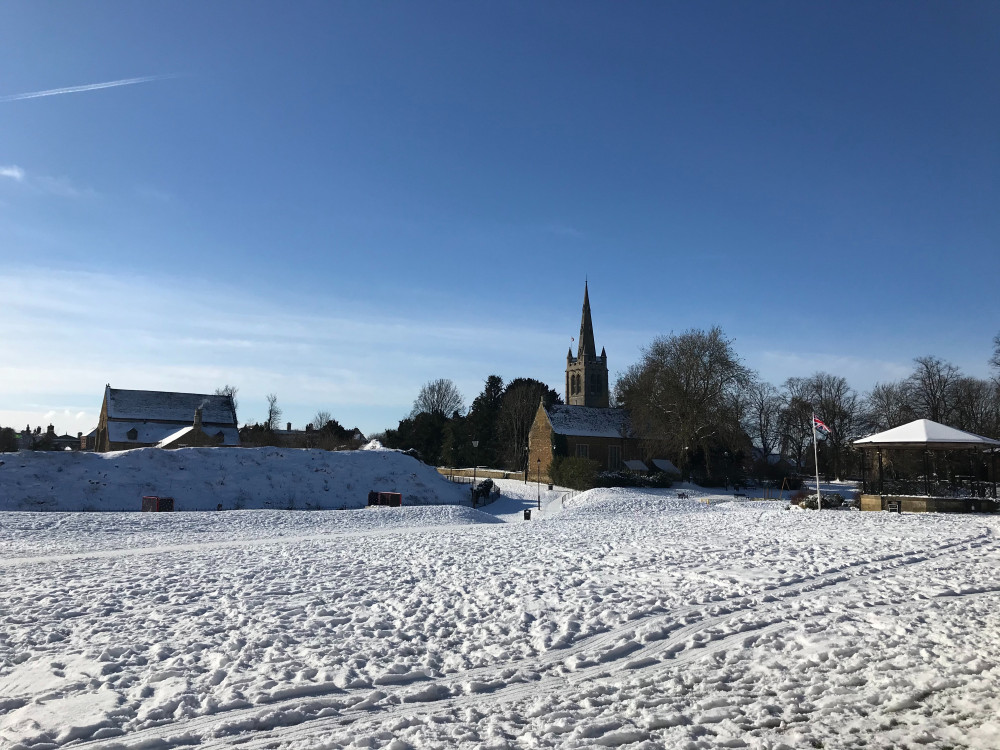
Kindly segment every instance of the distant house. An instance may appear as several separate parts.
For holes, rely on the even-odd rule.
[[[79,450],[81,445],[82,433],[78,433],[76,437],[67,434],[61,435],[56,435],[54,426],[50,424],[44,434],[40,426],[32,430],[29,424],[22,433],[15,433],[15,437],[19,450]]]
[[[235,409],[231,397],[221,395],[114,389],[107,385],[95,438],[95,451],[100,452],[123,450],[141,447],[180,447],[202,445],[240,446]]]
[[[292,429],[292,423],[288,422],[285,429],[269,430],[263,425],[244,425],[240,430],[241,445],[248,446],[271,445],[292,448],[309,449],[316,448],[326,450],[357,449],[367,440],[357,428],[345,429],[335,422],[328,423],[323,429],[315,429],[312,424],[307,424],[305,429]]]
[[[47,434],[51,436],[52,445],[54,450],[69,450],[73,451],[80,450],[82,436],[82,432],[78,432],[76,436],[68,434],[59,435],[55,435],[54,426],[49,425]]]

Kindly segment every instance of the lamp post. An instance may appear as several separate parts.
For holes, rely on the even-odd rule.
[[[536,471],[536,487],[537,507],[539,511],[541,510],[540,497],[540,457],[536,461],[537,470]]]
[[[476,476],[477,465],[477,461],[476,450],[478,448],[479,440],[473,440],[472,444],[474,451],[474,473],[472,489],[472,502],[473,508],[475,505]]]

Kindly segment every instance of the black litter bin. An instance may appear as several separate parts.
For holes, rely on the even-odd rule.
[[[531,509],[525,509],[524,512],[524,520],[526,521],[530,521],[531,519]]]

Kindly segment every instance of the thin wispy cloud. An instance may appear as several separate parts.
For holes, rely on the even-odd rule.
[[[68,178],[64,177],[38,176],[33,181],[35,187],[45,193],[66,198],[76,198],[87,195],[94,196],[94,191],[87,188],[82,189],[75,186]]]
[[[67,177],[55,177],[47,175],[30,174],[20,167],[12,165],[10,166],[0,166],[0,177],[5,177],[13,180],[21,185],[21,189],[37,194],[45,194],[68,198],[93,197],[97,195],[94,190],[86,187],[82,188],[78,187]]]
[[[25,174],[24,170],[14,164],[10,166],[0,166],[0,177],[4,177],[12,179],[16,181],[23,181]]]
[[[558,222],[550,222],[541,226],[541,230],[546,233],[562,237],[577,239],[586,239],[585,233],[570,225]]]
[[[176,78],[176,74],[165,74],[161,75],[136,77],[104,82],[15,94],[0,96],[0,102],[4,103],[23,100],[66,94],[86,92]]]
[[[498,327],[363,312],[352,304],[317,309],[314,305],[282,306],[264,302],[248,312],[242,290],[188,280],[14,267],[0,274],[0,299],[4,300],[5,323],[0,328],[0,383],[5,384],[0,405],[0,425],[55,421],[58,432],[84,430],[96,423],[104,386],[203,393],[228,382],[239,386],[246,420],[263,413],[263,394],[278,392],[288,420],[303,424],[320,407],[336,410],[338,418],[369,431],[393,425],[407,412],[422,382],[444,376],[453,378],[470,402],[492,371],[505,377],[543,371],[538,362],[555,361],[554,383],[560,382],[559,360],[544,353],[562,350],[562,339],[530,329]],[[165,320],[163,309],[186,310],[183,319]],[[86,412],[82,428],[65,413]],[[111,306],[93,305],[94,298],[113,300]]]

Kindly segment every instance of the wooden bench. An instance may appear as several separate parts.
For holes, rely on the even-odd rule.
[[[741,498],[749,499],[749,495],[743,492],[734,492],[733,495],[734,499],[738,497],[743,497]]]
[[[677,498],[683,499],[687,499],[689,498],[689,494],[688,493],[683,491],[680,491],[676,493]]]
[[[901,504],[899,501],[895,501],[889,500],[886,509],[888,512],[901,513]]]

